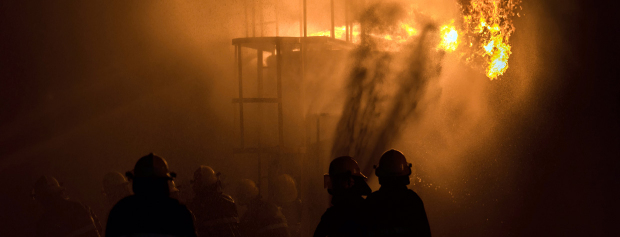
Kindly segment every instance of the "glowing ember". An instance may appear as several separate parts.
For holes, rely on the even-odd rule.
[[[459,44],[458,37],[458,33],[453,25],[453,20],[449,25],[445,25],[440,28],[440,33],[442,37],[442,40],[438,48],[445,50],[447,52],[451,52],[456,50]]]

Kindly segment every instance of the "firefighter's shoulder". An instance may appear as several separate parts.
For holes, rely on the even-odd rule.
[[[338,213],[337,209],[332,206],[332,207],[327,208],[327,209],[321,217],[321,220],[324,221],[331,221],[336,218],[337,220],[338,216],[337,218]]]
[[[416,192],[410,189],[407,189],[407,193],[406,191],[407,197],[411,200],[412,200],[416,202],[422,203],[422,200]]]
[[[116,212],[123,210],[131,209],[141,202],[139,201],[141,200],[137,200],[137,198],[135,195],[132,195],[125,197],[118,201],[112,208],[111,213]]]
[[[129,205],[132,203],[136,202],[137,200],[136,201],[137,196],[133,195],[129,195],[129,196],[123,198],[117,202],[116,206]]]

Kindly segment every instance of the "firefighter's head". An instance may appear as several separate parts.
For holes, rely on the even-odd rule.
[[[108,200],[112,205],[121,199],[127,196],[131,195],[131,186],[128,180],[121,173],[117,172],[109,172],[104,176],[102,184],[104,193]]]
[[[259,190],[254,181],[253,181],[249,179],[242,179],[237,185],[235,193],[236,201],[241,205],[246,205],[259,196]]]
[[[379,182],[382,186],[389,185],[398,185],[396,186],[408,185],[410,182],[410,176],[412,173],[412,164],[408,163],[404,155],[399,151],[393,149],[385,152],[381,157],[378,166],[375,166],[375,174],[379,178]]]
[[[195,194],[203,193],[208,192],[217,192],[221,191],[221,183],[219,178],[220,174],[215,172],[211,167],[202,165],[194,173],[194,177],[192,181],[192,186]]]
[[[295,180],[291,176],[287,174],[280,174],[275,177],[272,181],[269,187],[270,195],[275,202],[280,205],[284,205],[292,202],[296,200],[298,195],[296,184]]]
[[[325,186],[330,194],[349,193],[363,195],[368,195],[371,191],[366,182],[367,177],[361,173],[358,163],[350,156],[342,156],[335,159],[330,163],[328,175],[325,176]]]
[[[175,173],[169,171],[168,165],[165,159],[164,159],[151,153],[138,160],[133,170],[126,173],[127,177],[133,182],[132,188],[134,193],[137,195],[156,195],[169,196],[171,186],[170,182],[176,177]]]
[[[51,204],[55,201],[67,198],[64,187],[62,187],[58,181],[54,177],[50,176],[41,176],[35,183],[31,194],[34,199],[45,205]]]

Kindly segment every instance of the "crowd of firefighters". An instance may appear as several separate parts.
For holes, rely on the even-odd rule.
[[[235,199],[223,192],[219,173],[208,166],[201,166],[195,171],[192,183],[194,197],[185,204],[178,200],[178,190],[174,185],[175,173],[170,172],[166,160],[152,153],[139,159],[133,170],[123,175],[116,172],[109,173],[104,177],[103,188],[109,203],[113,206],[107,216],[104,229],[97,217],[89,207],[68,198],[63,188],[55,178],[43,175],[34,185],[33,196],[46,209],[37,226],[37,235],[49,237],[105,236],[109,237],[132,236],[197,236],[300,237],[300,201],[297,197],[295,180],[290,175],[279,175],[274,182],[274,197],[267,201],[262,198],[256,185],[252,180],[244,179],[237,185]],[[314,233],[314,237],[336,236],[430,236],[430,229],[422,201],[416,193],[408,188],[411,174],[411,165],[402,153],[396,150],[389,150],[383,154],[374,170],[381,186],[378,191],[373,192],[366,182],[367,177],[361,173],[358,163],[350,156],[337,157],[329,164],[329,172],[324,179],[332,204],[324,213]],[[237,210],[238,205],[245,208],[244,214],[240,217]]]

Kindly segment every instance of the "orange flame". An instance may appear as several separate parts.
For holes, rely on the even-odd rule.
[[[398,50],[401,44],[405,43],[420,33],[414,26],[413,18],[413,11],[408,11],[409,17],[401,22],[398,23],[398,27],[392,31],[392,34],[378,34],[370,33],[369,36],[377,39],[381,39],[386,41],[395,43],[397,45],[388,48],[392,50]],[[458,46],[458,32],[453,25],[454,19],[450,24],[442,26],[441,34],[443,39],[441,44],[436,48],[449,52],[455,51]],[[354,43],[360,43],[360,24],[353,24],[351,31],[352,33],[352,37],[351,41]],[[346,26],[341,26],[334,29],[336,39],[345,40]],[[320,36],[331,37],[331,31],[329,30],[323,30],[309,34],[309,36]]]
[[[471,50],[465,54],[467,62],[482,61],[488,78],[493,80],[504,74],[508,68],[508,59],[512,53],[509,39],[514,30],[511,17],[515,15],[519,16],[516,9],[521,0],[471,0],[469,5],[462,6],[464,15],[463,28],[458,30],[454,25],[454,19],[448,24],[442,25],[439,32],[441,40],[436,49],[448,52],[455,52],[464,39]],[[387,50],[400,50],[400,45],[419,34],[418,30],[414,26],[413,7],[412,5],[407,18],[400,22],[396,30],[391,34],[376,35],[371,33],[370,37],[396,43],[392,46]],[[360,24],[354,24],[351,30],[353,43],[360,43]],[[335,38],[345,40],[346,26],[335,27]],[[330,29],[309,34],[309,36],[331,36]]]
[[[504,74],[508,68],[508,60],[511,53],[511,46],[508,42],[511,35],[515,29],[512,23],[511,17],[515,15],[519,16],[515,9],[521,0],[472,0],[469,5],[463,6],[464,18],[464,32],[467,37],[472,52],[466,60],[473,61],[479,58],[483,58],[487,77],[493,80]]]
[[[342,26],[340,27],[335,27],[334,32],[335,30],[335,38],[344,40],[345,38],[346,30],[346,26]],[[323,30],[325,31],[321,31],[309,34],[309,36],[323,36],[330,37],[331,35],[331,31],[329,30]],[[354,36],[359,35],[359,29],[356,33],[355,29],[354,31],[352,31]]]
[[[418,30],[406,23],[399,23],[399,34],[384,34],[382,35],[370,34],[371,37],[379,38],[390,41],[396,40],[396,42],[400,43],[404,43],[412,37],[418,35]],[[360,39],[360,28],[359,24],[354,24],[352,27],[352,43],[359,43]],[[339,27],[335,27],[335,38],[343,40],[345,39],[346,29],[345,25]],[[309,34],[309,36],[320,36],[331,37],[331,31],[329,30],[324,30]]]
[[[450,24],[442,26],[440,29],[440,32],[442,40],[438,47],[440,49],[442,49],[447,52],[452,52],[456,50],[459,44],[458,33],[458,32],[453,25],[454,21],[452,20]]]

